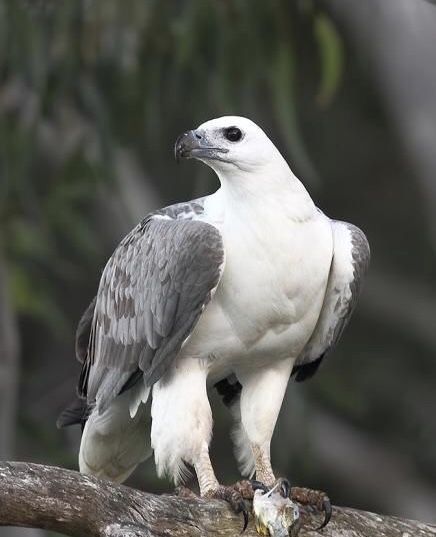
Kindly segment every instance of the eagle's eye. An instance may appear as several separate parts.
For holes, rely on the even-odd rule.
[[[224,129],[224,135],[226,139],[232,142],[236,142],[240,140],[242,137],[242,133],[240,129],[236,127],[233,126],[228,128]]]

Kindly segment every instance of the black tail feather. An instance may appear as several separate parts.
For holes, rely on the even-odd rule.
[[[324,354],[320,356],[320,357],[313,361],[305,364],[299,365],[295,365],[290,376],[294,376],[296,382],[302,382],[311,378],[317,371],[319,367],[324,356]]]
[[[77,397],[69,406],[65,408],[59,416],[56,422],[57,428],[62,428],[77,424],[80,424],[83,431],[83,429],[92,409],[88,404],[86,400],[81,398]]]

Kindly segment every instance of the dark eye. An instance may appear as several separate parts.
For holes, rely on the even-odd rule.
[[[228,128],[224,129],[224,135],[226,139],[232,142],[236,142],[240,140],[242,137],[242,133],[240,129],[236,127],[233,126]]]

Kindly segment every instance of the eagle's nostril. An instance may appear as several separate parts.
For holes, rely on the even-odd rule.
[[[195,133],[195,137],[200,140],[202,139],[202,136],[196,132]]]

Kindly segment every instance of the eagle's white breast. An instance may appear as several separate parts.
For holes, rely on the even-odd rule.
[[[217,205],[224,203],[225,199],[221,194],[216,194],[203,218],[218,227],[222,233],[226,258],[224,272],[215,294],[182,352],[182,356],[193,356],[206,359],[210,366],[212,374],[220,376],[223,371],[232,370],[232,366],[248,360],[257,360],[259,364],[273,360],[298,356],[314,329],[322,307],[332,256],[332,235],[329,220],[316,209],[309,207],[297,218],[294,211],[286,211],[286,198],[252,207],[249,202],[239,204],[236,211],[226,206],[217,214]]]

